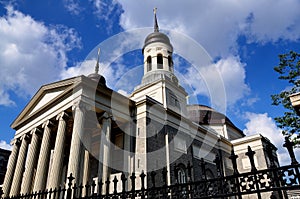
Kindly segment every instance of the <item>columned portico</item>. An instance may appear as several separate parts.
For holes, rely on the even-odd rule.
[[[27,153],[28,147],[29,137],[26,133],[22,138],[22,141],[18,157],[15,169],[15,171],[11,188],[10,193],[10,195],[16,195],[20,193],[20,191],[22,179],[24,168]]]
[[[17,162],[19,150],[20,148],[20,143],[21,143],[19,139],[15,139],[13,146],[13,149],[11,154],[9,160],[5,177],[3,185],[4,197],[10,196],[9,195],[9,194],[13,179],[15,171],[15,167]]]
[[[41,132],[40,129],[36,128],[35,129],[31,131],[32,136],[31,140],[30,147],[26,163],[25,170],[22,183],[21,189],[21,193],[27,193],[31,192],[31,188],[34,174],[34,169],[37,164],[38,155],[40,143],[40,136]]]
[[[44,130],[43,135],[39,157],[36,174],[37,177],[35,179],[33,191],[35,191],[44,190],[46,187],[47,178],[48,174],[50,157],[51,147],[51,128],[53,125],[53,123],[52,122],[48,120],[42,126]]]

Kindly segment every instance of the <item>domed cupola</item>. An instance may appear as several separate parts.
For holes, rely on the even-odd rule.
[[[98,73],[99,71],[99,63],[100,51],[100,47],[98,50],[98,55],[96,64],[95,68],[95,72],[88,75],[88,79],[89,78],[94,81],[98,82],[98,85],[106,86],[106,81],[104,77]]]
[[[165,34],[158,31],[156,31],[152,33],[147,36],[145,40],[143,49],[145,49],[146,46],[152,43],[158,43],[156,42],[164,43],[170,46],[173,51],[173,48],[167,35],[165,35]]]
[[[154,10],[154,31],[147,36],[145,40],[143,48],[144,62],[144,74],[140,85],[136,86],[130,97],[134,102],[143,101],[146,95],[147,96],[153,99],[162,104],[164,108],[172,110],[180,114],[186,115],[186,100],[187,94],[184,88],[180,85],[178,80],[174,72],[173,58],[172,57],[173,51],[173,47],[168,36],[166,34],[159,32],[156,13],[156,7]]]
[[[167,35],[163,33],[159,32],[159,30],[156,13],[156,7],[154,10],[154,32],[151,33],[146,37],[143,48],[144,62],[144,72],[143,83],[147,83],[151,80],[155,79],[162,75],[174,79],[174,72],[172,55],[173,51],[173,47]]]

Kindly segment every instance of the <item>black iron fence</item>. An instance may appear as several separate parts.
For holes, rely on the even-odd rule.
[[[236,159],[238,159],[233,150],[230,158],[232,162],[233,170],[233,175],[227,176],[223,176],[221,170],[221,166],[218,156],[215,161],[217,167],[218,177],[213,179],[207,179],[205,172],[205,164],[202,160],[201,167],[203,175],[202,180],[196,181],[192,181],[191,172],[191,166],[186,167],[189,181],[181,184],[177,183],[173,185],[167,185],[167,168],[162,169],[162,176],[163,186],[156,186],[157,178],[157,173],[153,171],[148,175],[149,181],[146,188],[146,175],[143,171],[139,176],[134,173],[127,177],[123,172],[119,179],[116,177],[112,180],[107,179],[104,183],[100,182],[93,182],[84,186],[73,184],[74,179],[71,174],[68,178],[68,183],[63,187],[14,196],[7,197],[6,199],[23,198],[29,199],[33,198],[40,199],[69,199],[73,198],[100,199],[127,199],[131,198],[152,199],[181,199],[228,198],[241,198],[245,195],[253,194],[255,198],[266,198],[265,193],[269,193],[268,198],[276,199],[287,198],[287,191],[300,190],[300,166],[295,157],[293,149],[293,145],[287,138],[284,147],[287,147],[291,160],[291,165],[279,167],[277,167],[271,155],[269,156],[270,164],[270,169],[257,170],[255,166],[253,157],[255,152],[249,147],[246,154],[249,158],[251,166],[251,172],[243,173],[238,172]],[[138,179],[140,188],[136,189],[136,183]],[[267,147],[267,153],[273,153]],[[128,191],[128,184],[132,185]],[[173,168],[176,170],[176,166]]]

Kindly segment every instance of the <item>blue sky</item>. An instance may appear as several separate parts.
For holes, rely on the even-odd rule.
[[[157,6],[159,24],[160,28],[167,33],[173,31],[186,36],[199,45],[209,54],[213,61],[212,66],[219,71],[226,94],[226,114],[236,125],[248,135],[256,133],[261,133],[267,137],[279,148],[278,152],[281,163],[288,163],[289,161],[282,146],[283,139],[272,118],[283,114],[283,109],[271,105],[271,94],[279,92],[289,86],[286,82],[277,79],[277,75],[272,68],[278,64],[278,54],[286,53],[291,50],[300,51],[300,2],[296,0],[280,1],[265,0],[261,1],[237,1],[233,0],[219,1],[214,0],[206,1],[190,0],[183,3],[181,0],[165,1],[154,0],[150,1],[132,0],[88,0],[84,1],[74,0],[24,0],[22,1],[1,1],[0,14],[0,76],[1,80],[0,85],[0,147],[9,148],[8,144],[15,134],[10,125],[41,85],[77,75],[91,73],[94,69],[85,60],[97,45],[124,31],[136,30],[142,28],[140,37],[130,37],[141,49],[146,29],[153,26],[153,8]],[[130,77],[129,66],[138,66],[142,64],[140,48],[113,61],[105,58],[105,51],[101,53],[102,66],[108,62],[113,62],[110,68],[102,71],[111,87],[125,91],[122,87],[127,82],[120,80],[123,73]],[[199,77],[188,76],[187,72],[185,78],[190,77],[199,103],[210,105],[210,99],[204,84]],[[170,41],[178,48],[174,49],[175,57],[175,67],[181,72],[189,69],[190,63],[175,54],[186,48],[180,41]],[[125,39],[123,45],[131,45],[131,40]],[[205,75],[209,77],[210,73],[206,71]],[[119,84],[114,84],[114,80],[118,80]]]

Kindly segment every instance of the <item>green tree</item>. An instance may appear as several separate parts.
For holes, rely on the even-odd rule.
[[[298,116],[290,101],[289,96],[295,93],[300,92],[300,54],[293,51],[291,51],[288,53],[279,55],[279,65],[274,67],[274,70],[279,73],[279,79],[288,81],[288,85],[286,89],[277,94],[271,95],[273,101],[272,105],[278,106],[280,105],[284,107],[285,111],[283,115],[275,118],[276,123],[278,127],[282,129],[283,135],[289,137],[299,148],[300,144],[300,116]]]

